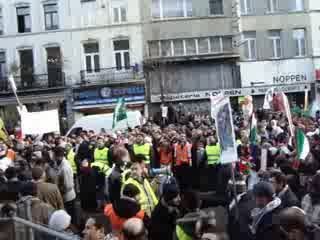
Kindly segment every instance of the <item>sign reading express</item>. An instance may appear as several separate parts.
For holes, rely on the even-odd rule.
[[[137,85],[139,86],[125,87],[127,88],[121,87],[112,87],[114,88],[106,87],[99,87],[88,89],[78,89],[74,91],[74,105],[77,106],[89,105],[98,104],[109,104],[116,103],[119,97],[125,97],[126,102],[141,101],[145,100],[144,93],[145,95],[145,90],[143,85]]]
[[[218,90],[214,90],[190,92],[171,94],[166,94],[164,97],[164,101],[170,102],[177,101],[199,100],[203,99],[207,99],[212,96],[216,96],[221,93],[225,96],[229,96],[231,97],[235,96],[258,95],[264,95],[271,86],[261,87],[232,89]],[[306,89],[310,90],[310,84],[294,84],[292,85],[284,85],[275,87],[275,92],[284,92],[288,93],[293,92],[301,92]],[[161,102],[161,95],[160,94],[156,95],[151,95],[151,102]]]

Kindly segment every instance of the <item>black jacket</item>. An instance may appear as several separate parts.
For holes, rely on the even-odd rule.
[[[173,238],[176,223],[175,223],[178,216],[178,212],[173,209],[169,209],[163,202],[163,200],[161,200],[155,208],[152,214],[151,219],[151,223],[149,231],[149,239],[156,240],[172,240]]]
[[[301,205],[297,197],[292,191],[289,186],[284,192],[279,194],[278,196],[281,200],[281,204],[282,208],[294,207],[294,206],[298,207],[302,206]]]
[[[109,177],[108,180],[109,199],[112,204],[113,204],[118,200],[120,199],[122,182],[122,171],[120,168],[116,167],[115,167]]]

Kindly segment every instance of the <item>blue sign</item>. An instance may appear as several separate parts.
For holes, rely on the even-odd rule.
[[[123,97],[126,102],[145,101],[145,90],[144,85],[135,85],[137,86],[123,87],[105,87],[105,86],[86,89],[75,89],[73,94],[74,96],[74,106],[94,105],[101,104],[112,104],[117,102],[118,98]]]

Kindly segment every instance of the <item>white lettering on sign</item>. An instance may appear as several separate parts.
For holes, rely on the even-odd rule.
[[[306,82],[307,80],[307,75],[305,74],[299,74],[295,75],[296,74],[292,75],[282,75],[275,77],[273,77],[273,83],[276,84],[285,84],[299,82]]]
[[[179,101],[198,100],[203,99],[207,99],[213,96],[216,96],[222,93],[225,96],[235,97],[235,96],[258,95],[264,95],[270,88],[275,86],[262,86],[260,87],[251,87],[235,89],[230,89],[214,90],[190,92],[179,93],[167,94],[164,95],[164,101],[168,102]],[[290,85],[279,85],[275,87],[275,92],[283,92],[287,93],[294,92],[302,92],[306,90],[310,90],[310,84],[292,84]],[[161,95],[160,94],[156,95],[151,95],[151,102],[161,102]]]

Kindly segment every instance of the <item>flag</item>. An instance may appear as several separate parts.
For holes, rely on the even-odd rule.
[[[269,88],[271,89],[268,89],[265,95],[264,101],[263,108],[264,109],[268,110],[271,109],[271,105],[270,104],[272,101],[273,100],[274,88]]]
[[[294,138],[294,129],[292,117],[291,112],[290,105],[287,97],[285,93],[282,92],[281,94],[282,96],[284,108],[284,110],[288,120],[290,133],[292,138],[293,136]]]
[[[310,145],[308,140],[304,133],[301,129],[298,129],[297,132],[296,136],[297,144],[297,151],[298,159],[301,160],[305,160],[310,151]]]
[[[13,91],[14,92],[18,91],[17,90],[17,89],[14,79],[14,78],[12,74],[9,76],[9,81],[11,88]]]
[[[0,139],[4,141],[5,142],[9,141],[8,140],[8,135],[6,130],[5,127],[3,120],[0,118]]]
[[[257,144],[257,120],[254,113],[253,112],[251,119],[250,135],[249,140],[250,138],[250,143],[253,144]]]
[[[119,97],[118,102],[113,115],[113,124],[112,128],[115,128],[116,124],[120,121],[126,119],[127,119],[127,113],[126,109],[125,102],[124,98],[120,98]]]

